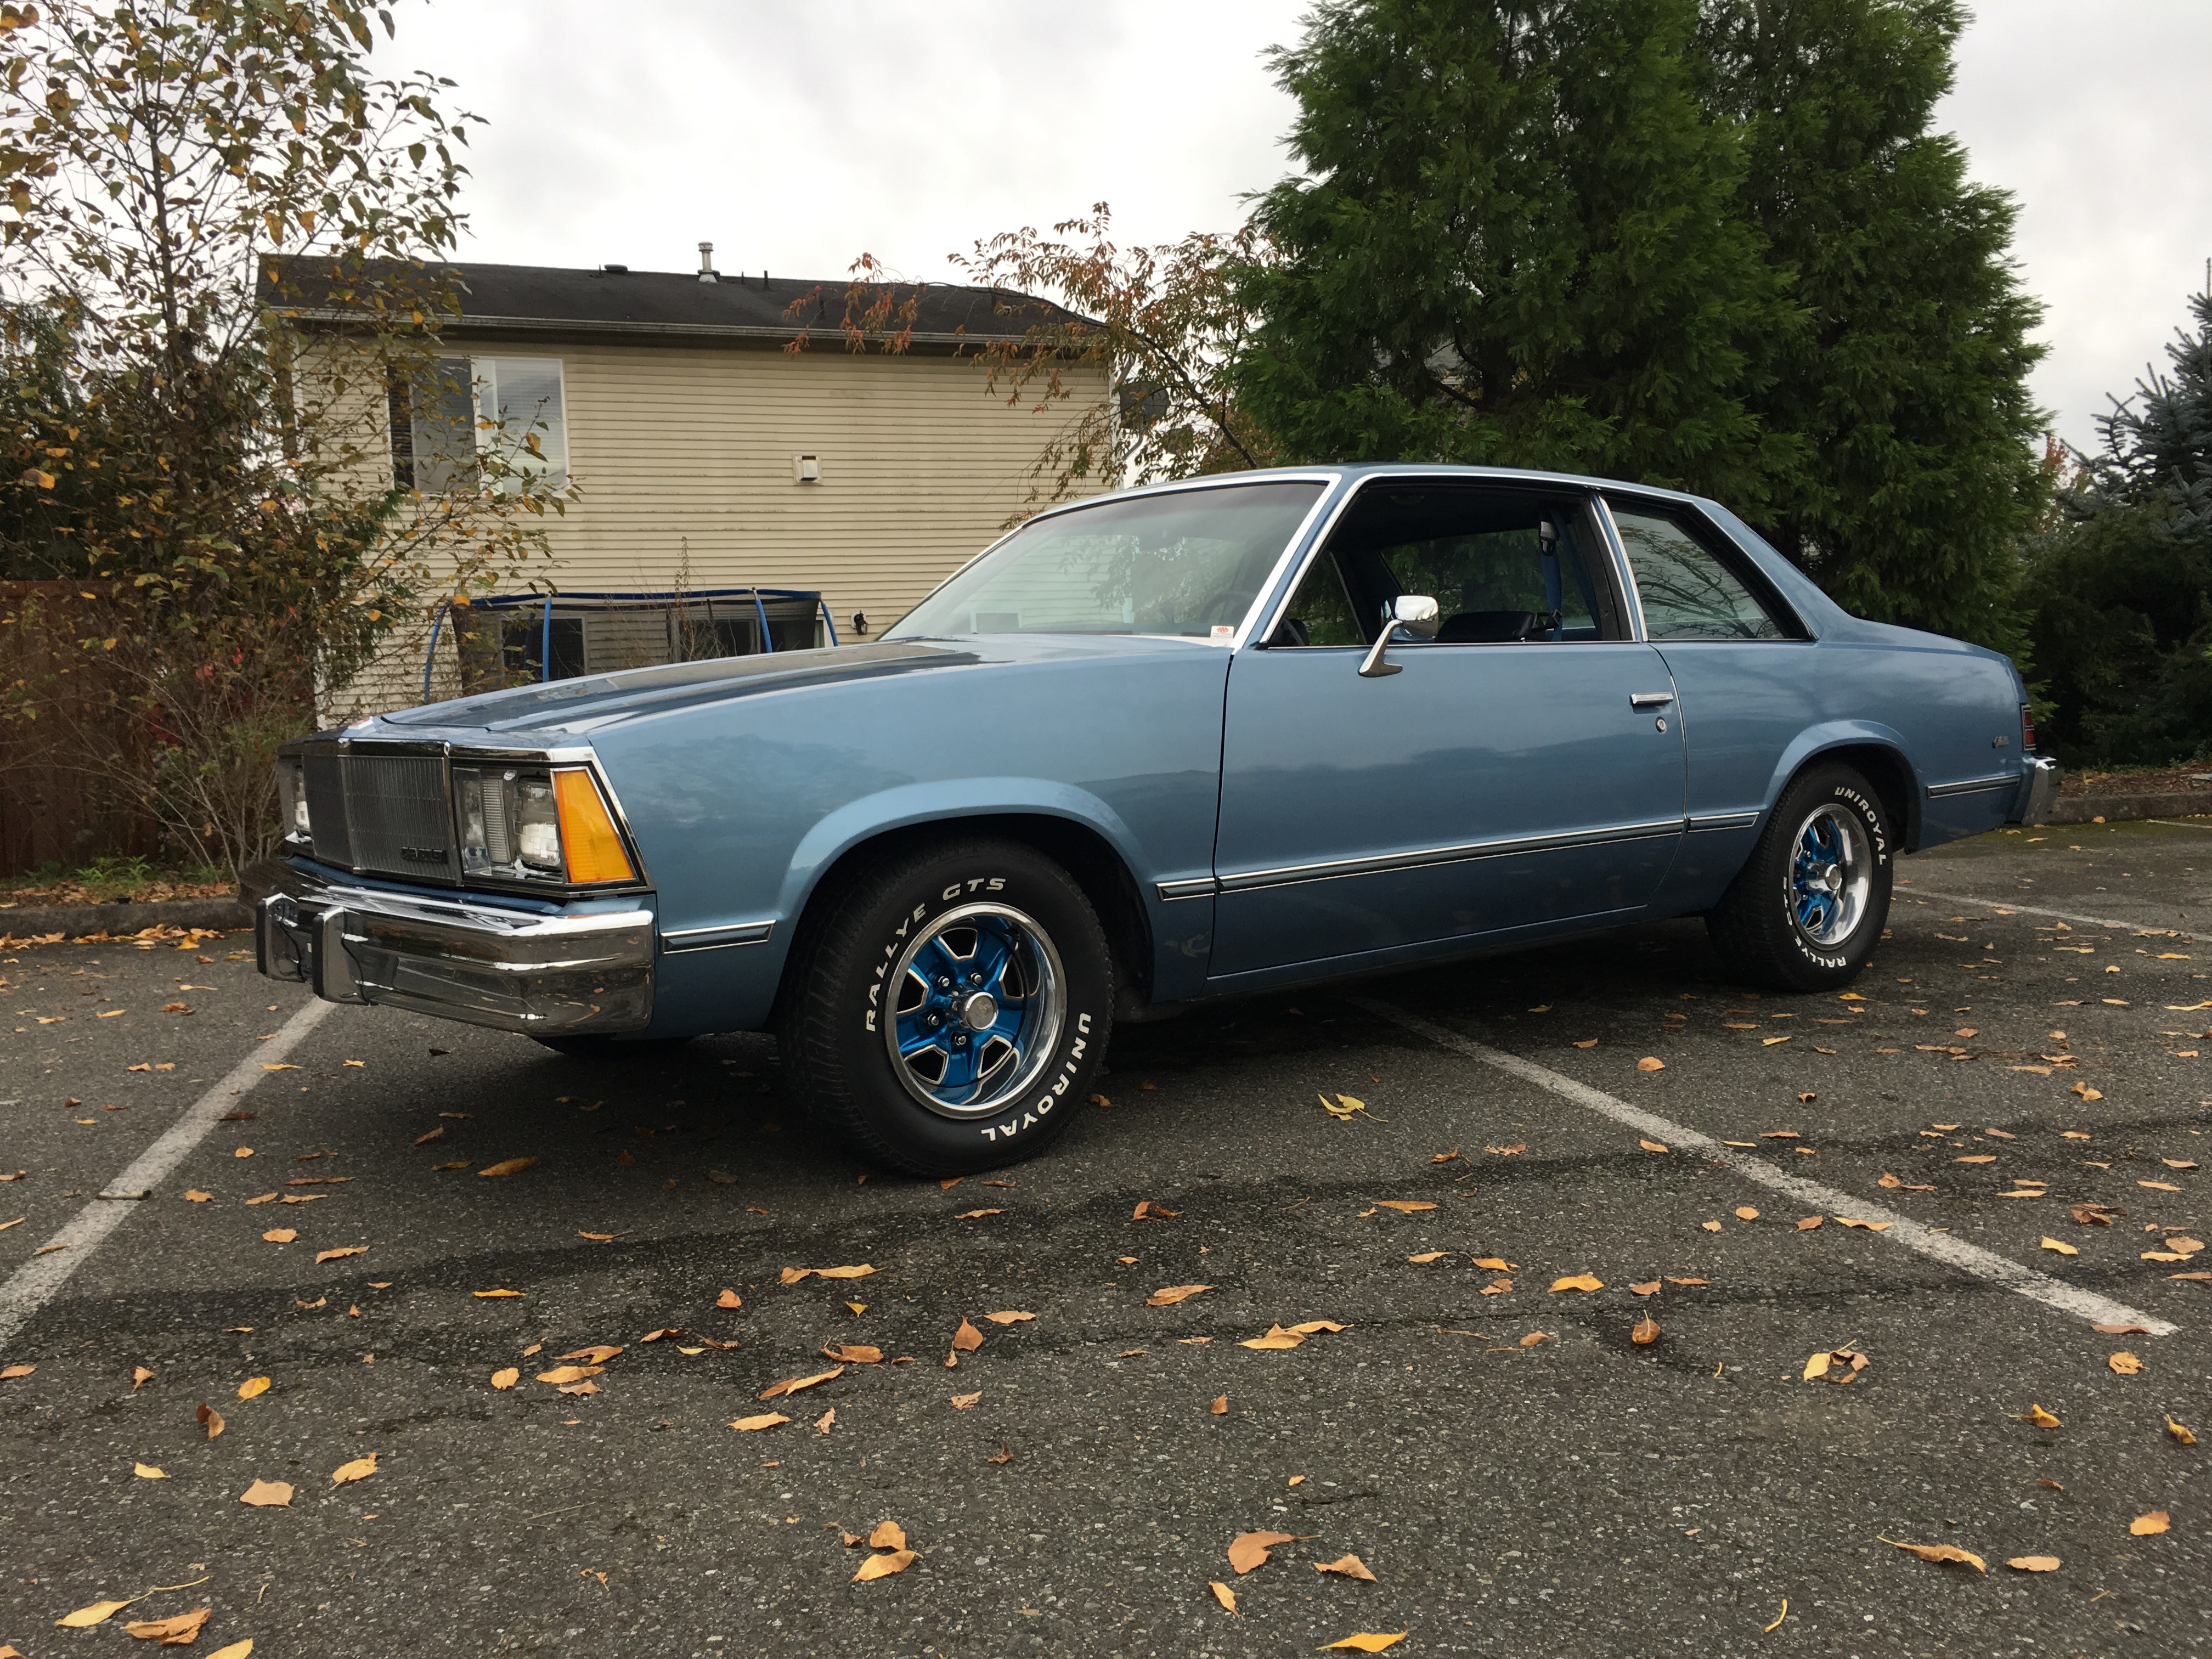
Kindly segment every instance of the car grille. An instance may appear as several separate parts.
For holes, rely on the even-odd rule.
[[[350,870],[443,882],[458,882],[459,873],[444,759],[358,752],[305,756],[304,775],[316,859]]]

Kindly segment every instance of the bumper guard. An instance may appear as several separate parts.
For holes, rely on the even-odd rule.
[[[2044,824],[2058,801],[2063,769],[2058,760],[2046,757],[2031,757],[2014,811],[2008,815],[2008,824]]]

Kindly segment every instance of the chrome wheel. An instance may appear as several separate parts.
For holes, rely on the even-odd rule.
[[[1064,1021],[1065,976],[1053,940],[1034,920],[1006,906],[976,904],[955,908],[933,920],[901,953],[889,978],[893,1014],[884,1028],[896,1072],[910,1094],[933,1112],[956,1120],[986,1115],[1000,1109],[1034,1081],[1049,1060]]]
[[[1853,934],[1866,914],[1873,881],[1874,854],[1865,825],[1855,813],[1832,802],[1815,807],[1798,829],[1789,872],[1788,896],[1791,919],[1801,933],[1812,944],[1832,947]]]

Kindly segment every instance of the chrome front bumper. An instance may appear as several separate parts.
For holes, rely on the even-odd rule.
[[[257,912],[257,964],[263,975],[308,985],[325,1000],[390,1006],[533,1036],[608,1034],[639,1030],[650,1022],[653,995],[654,916],[646,909],[551,916],[509,910],[465,898],[434,899],[340,885],[288,869],[283,889],[262,900]]]
[[[2008,817],[2008,823],[2033,825],[2045,823],[2058,801],[2063,769],[2057,760],[2045,757],[2031,757],[2015,809]]]

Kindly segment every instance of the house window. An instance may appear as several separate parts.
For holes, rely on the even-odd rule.
[[[514,357],[441,358],[434,375],[394,390],[392,425],[395,483],[430,494],[442,493],[477,467],[480,457],[495,455],[503,462],[503,487],[514,489],[523,477],[550,476],[558,482],[568,470],[562,363],[558,359]]]

